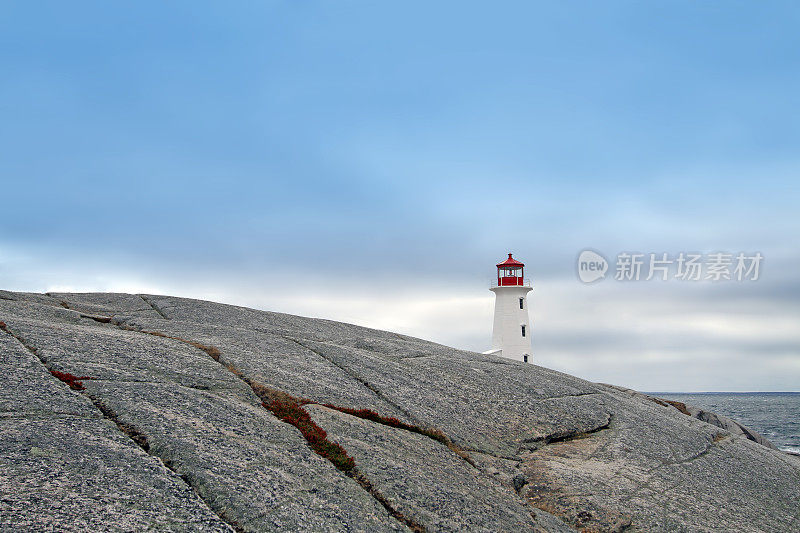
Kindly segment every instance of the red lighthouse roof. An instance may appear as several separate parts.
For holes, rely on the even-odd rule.
[[[523,263],[516,260],[512,258],[512,253],[508,253],[508,258],[504,261],[495,265],[498,267],[523,267],[524,265]]]

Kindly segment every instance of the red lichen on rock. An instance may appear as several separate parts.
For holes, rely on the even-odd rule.
[[[287,395],[281,398],[276,397],[268,401],[263,401],[262,405],[281,420],[292,425],[298,429],[311,447],[317,454],[327,459],[339,469],[345,472],[351,472],[355,466],[354,461],[339,444],[329,441],[326,432],[313,421],[310,416],[302,407],[301,402],[291,396]]]
[[[85,390],[85,386],[83,385],[82,380],[88,380],[97,379],[92,377],[86,376],[76,376],[69,373],[52,370],[49,372],[55,377],[68,385],[71,389],[76,390]]]
[[[474,462],[467,452],[463,450],[449,439],[443,432],[435,428],[427,427],[420,427],[403,422],[396,418],[383,416],[373,410],[367,409],[355,409],[337,406],[332,404],[321,404],[325,407],[332,409],[360,418],[391,427],[405,430],[422,435],[437,441],[445,445],[452,451],[471,465],[475,466]]]

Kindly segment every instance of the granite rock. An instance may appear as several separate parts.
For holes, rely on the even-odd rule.
[[[432,531],[721,531],[787,531],[800,527],[800,459],[771,448],[736,422],[704,411],[688,416],[672,405],[627,389],[592,383],[548,369],[455,349],[408,336],[330,321],[168,296],[115,294],[37,294],[0,291],[0,363],[10,385],[0,389],[0,493],[0,529],[80,530],[399,531],[410,527]],[[321,438],[353,459],[349,468],[313,452],[312,440]],[[304,405],[288,415],[275,406]]]

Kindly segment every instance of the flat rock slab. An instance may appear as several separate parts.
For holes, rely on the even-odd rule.
[[[687,416],[670,407],[663,407],[649,401],[622,395],[610,394],[605,400],[606,408],[615,413],[610,427],[591,436],[550,444],[526,455],[520,466],[528,482],[521,492],[533,505],[559,514],[576,527],[603,530],[620,529],[631,523],[641,530],[717,531],[727,528],[756,531],[780,531],[800,520],[800,472],[791,457]]]
[[[54,378],[34,355],[9,334],[0,332],[0,370],[4,378],[4,384],[0,389],[0,418],[32,418],[37,416],[52,418],[58,415],[69,415],[87,418],[101,418],[100,414],[87,399],[71,390],[63,383]]]
[[[404,413],[388,402],[379,397],[363,383],[344,370],[313,351],[290,338],[274,333],[268,333],[223,325],[201,325],[196,323],[138,318],[118,320],[122,325],[140,330],[160,332],[172,336],[191,340],[220,349],[222,360],[232,364],[250,379],[300,398],[307,398],[319,403],[328,403],[344,407],[374,410],[388,416],[405,418]]]
[[[219,391],[213,393],[165,384],[104,381],[87,382],[87,393],[113,411],[117,419],[130,425],[147,437],[150,451],[190,482],[211,508],[248,531],[395,531],[404,529],[354,481],[337,470],[326,460],[315,454],[295,428],[278,420],[266,409],[241,402],[236,396]]]
[[[44,303],[37,301],[32,302],[15,300],[0,299],[0,320],[10,323],[16,320],[25,319],[41,320],[49,324],[59,323],[78,324],[84,324],[91,325],[92,321],[88,319],[82,318],[80,313],[76,311],[63,308],[54,301],[48,301]]]
[[[11,317],[6,327],[23,341],[1,332],[4,363],[22,379],[5,403],[8,410],[46,410],[47,397],[54,409],[74,411],[97,417],[101,411],[128,433],[115,432],[131,445],[131,436],[188,482],[211,510],[246,531],[397,531],[405,528],[359,485],[311,450],[297,429],[279,420],[263,407],[248,385],[203,351],[182,341],[121,329],[100,322],[93,325],[54,323]],[[93,379],[83,379],[84,393],[74,392],[51,375],[46,367]],[[43,390],[31,389],[30,385],[41,385]]]
[[[223,389],[237,391],[243,400],[256,404],[260,403],[247,386],[200,349],[181,341],[124,330],[103,324],[49,324],[42,320],[12,319],[8,323],[9,328],[25,342],[51,369],[96,379],[112,379],[118,381],[135,381],[173,383],[181,386],[206,390]]]
[[[309,346],[341,367],[347,368],[363,382],[369,383],[394,405],[401,406],[419,425],[439,428],[460,445],[469,449],[505,456],[513,456],[526,449],[535,449],[549,437],[595,430],[608,422],[609,414],[594,395],[599,390],[593,385],[534,366],[501,362],[467,352],[448,357],[417,357],[396,361],[375,353],[336,344],[304,341]]]
[[[342,445],[355,460],[360,470],[380,493],[389,500],[394,508],[431,531],[470,531],[535,530],[537,525],[530,511],[512,490],[487,477],[444,445],[426,436],[368,421],[317,405],[306,405],[306,410],[312,414],[312,418],[328,433],[330,439]]]
[[[53,418],[0,418],[1,444],[0,451],[0,531],[17,531],[232,531],[228,525],[218,518],[188,485],[155,458],[146,454],[107,420],[80,418],[60,415]]]
[[[47,293],[52,298],[58,301],[60,305],[84,313],[107,315],[115,315],[138,316],[156,318],[162,318],[158,311],[146,300],[142,296],[120,293]]]
[[[199,497],[183,480],[137,446],[112,423],[104,418],[88,399],[52,376],[38,358],[8,333],[0,332],[0,370],[6,378],[0,392],[0,531],[44,530],[65,531],[136,531],[153,530],[176,531],[233,531]]]

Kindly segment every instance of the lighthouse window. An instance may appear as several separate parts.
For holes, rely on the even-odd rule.
[[[528,354],[524,354],[524,362],[527,363],[528,361]]]
[[[521,328],[522,336],[525,337],[526,335],[526,329],[525,325],[522,325]]]
[[[523,304],[524,300],[523,298],[519,298],[519,308],[522,309],[523,309]]]

